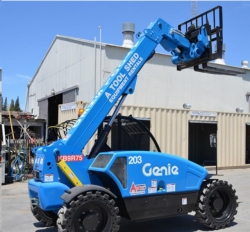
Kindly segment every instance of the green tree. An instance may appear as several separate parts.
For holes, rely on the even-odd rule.
[[[19,98],[18,96],[15,102],[14,109],[16,111],[21,111],[19,102]]]
[[[15,107],[14,100],[12,98],[11,101],[9,109],[11,111],[15,111]]]
[[[3,111],[7,111],[8,110],[7,97],[5,97],[5,98],[2,109]]]
[[[1,107],[1,112],[3,109],[3,98],[1,94],[0,93],[0,97],[2,101],[1,104],[2,104]]]

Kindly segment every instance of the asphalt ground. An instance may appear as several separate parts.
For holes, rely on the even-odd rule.
[[[1,186],[1,192],[2,194],[0,202],[0,206],[2,210],[0,217],[1,226],[0,229],[1,232],[56,232],[57,228],[53,227],[47,228],[43,226],[40,222],[37,222],[30,211],[28,192],[27,185],[27,181],[23,182],[18,182]],[[236,190],[236,194],[238,197],[238,204],[239,202],[238,212],[233,223],[228,228],[221,230],[224,232],[244,232],[250,231],[250,168],[246,169],[219,170],[218,174],[215,178],[228,181]],[[193,213],[187,215],[163,219],[135,222],[131,222],[123,219],[120,224],[120,232],[176,232],[207,231],[211,231],[210,229],[205,227],[197,221]]]

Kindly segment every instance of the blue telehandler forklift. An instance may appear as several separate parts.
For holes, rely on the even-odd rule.
[[[221,73],[233,74],[221,69],[209,67],[208,62],[217,58],[222,58],[222,7],[218,6],[206,12],[181,24],[175,29],[162,19],[153,22],[141,33],[137,35],[138,40],[98,92],[82,114],[75,122],[64,138],[56,140],[50,145],[35,148],[35,158],[33,170],[34,178],[28,181],[28,187],[31,204],[31,210],[36,219],[47,226],[57,225],[58,231],[63,232],[79,232],[83,231],[92,232],[111,232],[119,230],[120,216],[133,221],[154,219],[182,215],[194,211],[199,221],[204,225],[212,229],[222,229],[230,225],[236,215],[238,206],[236,192],[228,182],[212,178],[205,168],[183,158],[170,154],[161,153],[159,145],[145,125],[131,116],[124,116],[119,114],[119,110],[128,94],[133,94],[138,74],[143,65],[154,55],[155,49],[159,43],[166,51],[171,52],[173,64],[177,65],[177,70],[193,67],[197,71],[220,74]],[[109,150],[105,144],[112,127],[117,129],[116,142]],[[155,149],[140,147],[141,141],[145,132],[153,142]],[[83,149],[96,131],[98,136],[89,154],[83,154]],[[126,134],[132,142],[128,147],[118,134]],[[217,50],[213,52],[212,45],[215,41]],[[112,115],[108,116],[115,105]],[[212,24],[208,23],[212,18]],[[140,136],[135,136],[135,132]]]

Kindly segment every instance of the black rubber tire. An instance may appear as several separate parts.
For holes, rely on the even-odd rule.
[[[208,180],[203,183],[201,189],[199,193],[198,200],[196,208],[196,216],[200,222],[207,227],[214,229],[221,229],[229,226],[234,221],[234,217],[237,213],[237,209],[238,205],[237,201],[238,197],[235,195],[236,191],[232,189],[232,185],[229,185],[227,181],[217,180]]]
[[[11,161],[7,160],[9,161],[6,161],[5,166],[5,173],[7,173],[8,174],[10,170],[11,168],[11,166],[16,158],[16,155],[12,155],[10,159],[10,160]],[[10,169],[8,167],[10,166]],[[10,164],[8,163],[10,162]]]
[[[45,226],[47,227],[56,226],[56,222],[58,217],[57,216],[53,211],[45,211],[38,207],[34,205],[31,205],[31,212],[32,212],[34,217]]]
[[[59,232],[80,232],[84,231],[93,232],[91,231],[100,232],[112,232],[119,231],[120,226],[118,224],[120,221],[120,216],[118,216],[119,208],[115,206],[115,201],[107,194],[96,191],[79,194],[75,199],[71,200],[68,204],[64,204],[62,208],[59,210],[58,215],[57,226]]]

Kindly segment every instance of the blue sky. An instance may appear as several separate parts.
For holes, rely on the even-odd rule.
[[[26,94],[26,87],[29,80],[33,77],[46,53],[56,35],[62,35],[92,40],[96,37],[98,42],[100,33],[98,26],[102,26],[102,42],[121,45],[123,37],[121,31],[122,23],[127,22],[134,22],[136,26],[136,32],[142,31],[153,21],[159,18],[162,18],[176,28],[179,24],[191,18],[191,1],[161,1],[157,2],[143,1],[136,2],[130,1],[125,2],[115,1],[67,2],[63,1],[49,2],[50,1],[42,2],[14,2],[0,1],[0,66],[2,69],[2,86],[3,98],[7,97],[9,104],[11,99],[15,99],[19,96],[21,108],[24,109]],[[250,60],[249,48],[250,34],[250,2],[230,1],[231,2],[202,1],[198,1],[198,12],[202,13],[218,5],[223,6],[224,40],[226,47],[225,60],[227,64],[240,67],[242,60]]]

